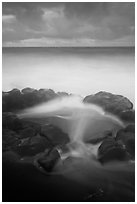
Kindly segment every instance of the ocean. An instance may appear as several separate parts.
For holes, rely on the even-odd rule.
[[[38,89],[41,88],[48,88],[52,89],[57,92],[65,91],[66,92],[76,94],[83,96],[94,94],[100,91],[105,91],[110,92],[115,94],[119,94],[128,97],[134,104],[135,98],[135,58],[134,60],[135,49],[132,47],[100,47],[91,48],[87,47],[67,48],[62,47],[56,48],[42,48],[44,47],[36,48],[21,47],[17,48],[8,48],[4,47],[2,55],[2,74],[3,80],[2,87],[3,91],[8,91],[14,88],[22,89],[26,87],[30,87]]]

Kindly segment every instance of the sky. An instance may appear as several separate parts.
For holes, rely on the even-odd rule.
[[[2,37],[3,47],[39,47],[44,46],[48,47],[53,46],[134,46],[135,42],[135,4],[132,2],[64,2],[66,3],[60,2],[39,2],[2,2]]]

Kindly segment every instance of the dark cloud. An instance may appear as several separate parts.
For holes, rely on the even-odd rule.
[[[44,2],[2,2],[3,26],[3,42],[13,41],[20,40],[48,37],[53,38],[74,39],[84,38],[96,40],[108,41],[108,43],[111,43],[111,40],[122,39],[120,38],[129,39],[134,39],[135,9],[135,3],[117,2],[80,2],[70,2],[62,3],[56,2],[52,3]],[[14,21],[11,20],[14,19]]]

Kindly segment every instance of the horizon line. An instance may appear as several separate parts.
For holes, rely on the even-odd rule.
[[[2,48],[106,48],[104,47],[109,48],[111,47],[116,48],[127,48],[127,47],[131,48],[135,48],[135,46],[2,46]]]

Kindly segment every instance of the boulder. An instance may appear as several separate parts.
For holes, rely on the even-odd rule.
[[[23,108],[23,104],[22,95],[20,91],[21,90],[16,89],[14,89],[8,92],[5,92],[2,96],[2,110],[3,112],[7,112],[16,111],[22,108]],[[9,94],[6,94],[7,93]]]
[[[86,143],[96,144],[102,141],[107,138],[112,137],[113,137],[113,133],[110,131],[106,131],[100,135],[96,135],[96,137],[92,138],[87,139],[89,140],[84,140],[85,144]]]
[[[135,126],[133,125],[129,125],[124,129],[122,129],[118,131],[116,137],[116,141],[117,141],[124,145],[126,149],[130,154],[132,157],[133,159],[135,156]]]
[[[47,140],[46,139],[46,138],[39,136],[41,135],[37,135],[31,138],[26,138],[22,139],[20,145],[17,146],[19,147],[14,148],[14,151],[18,153],[19,155],[24,156],[32,156],[45,151],[45,149],[48,149],[52,147],[52,144]]]
[[[16,162],[20,160],[20,156],[13,151],[10,150],[5,152],[2,154],[2,162],[12,162],[10,163],[15,162]]]
[[[3,113],[2,116],[2,127],[8,129],[6,128],[17,131],[18,130],[22,128],[22,124],[20,120],[21,119],[18,119],[16,115],[10,112],[6,112],[8,113]]]
[[[2,147],[3,149],[1,150],[5,151],[9,150],[19,145],[20,144],[20,140],[18,134],[15,132],[11,130],[7,129],[3,129],[2,132]]]
[[[20,90],[16,89],[14,89],[8,92],[3,92],[2,95],[2,103],[3,107],[2,111],[5,112],[17,111],[23,109],[36,105],[40,103],[46,102],[53,99],[57,97],[59,97],[59,95],[55,93],[52,89],[42,89],[38,90],[27,87],[27,88],[22,89],[21,93]]]
[[[130,159],[130,157],[126,150],[125,150],[124,146],[116,141],[115,140],[114,138],[107,138],[109,139],[105,139],[99,147],[98,152],[98,158],[101,163],[104,163],[109,162],[114,160],[125,161]]]
[[[42,167],[46,172],[50,172],[53,171],[54,168],[60,158],[60,156],[57,150],[56,149],[52,149],[50,150],[46,153],[40,158],[37,160],[38,163],[40,167]]]
[[[40,134],[45,137],[49,139],[48,140],[52,142],[52,144],[56,146],[57,145],[62,145],[68,143],[70,141],[68,136],[65,132],[64,134],[61,129],[52,125],[48,124],[44,125],[41,127],[41,132]]]
[[[48,148],[52,147],[52,143],[50,142],[49,141],[49,140],[39,135],[36,135],[38,136],[33,136],[35,137],[31,138],[30,142],[31,148],[32,148],[40,152],[41,151],[43,151]]]
[[[24,95],[25,94],[31,93],[35,91],[35,89],[27,87],[27,88],[22,89],[21,91]]]
[[[25,119],[21,119],[20,121],[21,121],[23,129],[30,128],[31,128],[35,131],[35,135],[40,133],[41,129],[41,125],[36,122]]]
[[[119,116],[123,121],[131,123],[135,123],[135,110],[125,110],[127,111],[123,111],[119,113]]]
[[[29,127],[27,128],[26,128],[22,130],[19,132],[20,138],[28,138],[29,136],[29,138],[34,136],[35,134],[35,130],[33,128]]]
[[[135,124],[129,124],[131,125],[127,125],[125,129],[125,132],[130,132],[135,133]]]
[[[108,92],[99,92],[94,95],[90,95],[85,97],[83,101],[85,102],[83,103],[90,103],[95,104],[100,106],[106,111],[114,114],[119,115],[120,112],[127,110],[131,110],[133,108],[133,104],[131,103],[129,99],[127,99],[127,98],[120,95],[116,95]]]
[[[57,93],[60,97],[69,96],[69,94],[65,92],[57,92]]]

